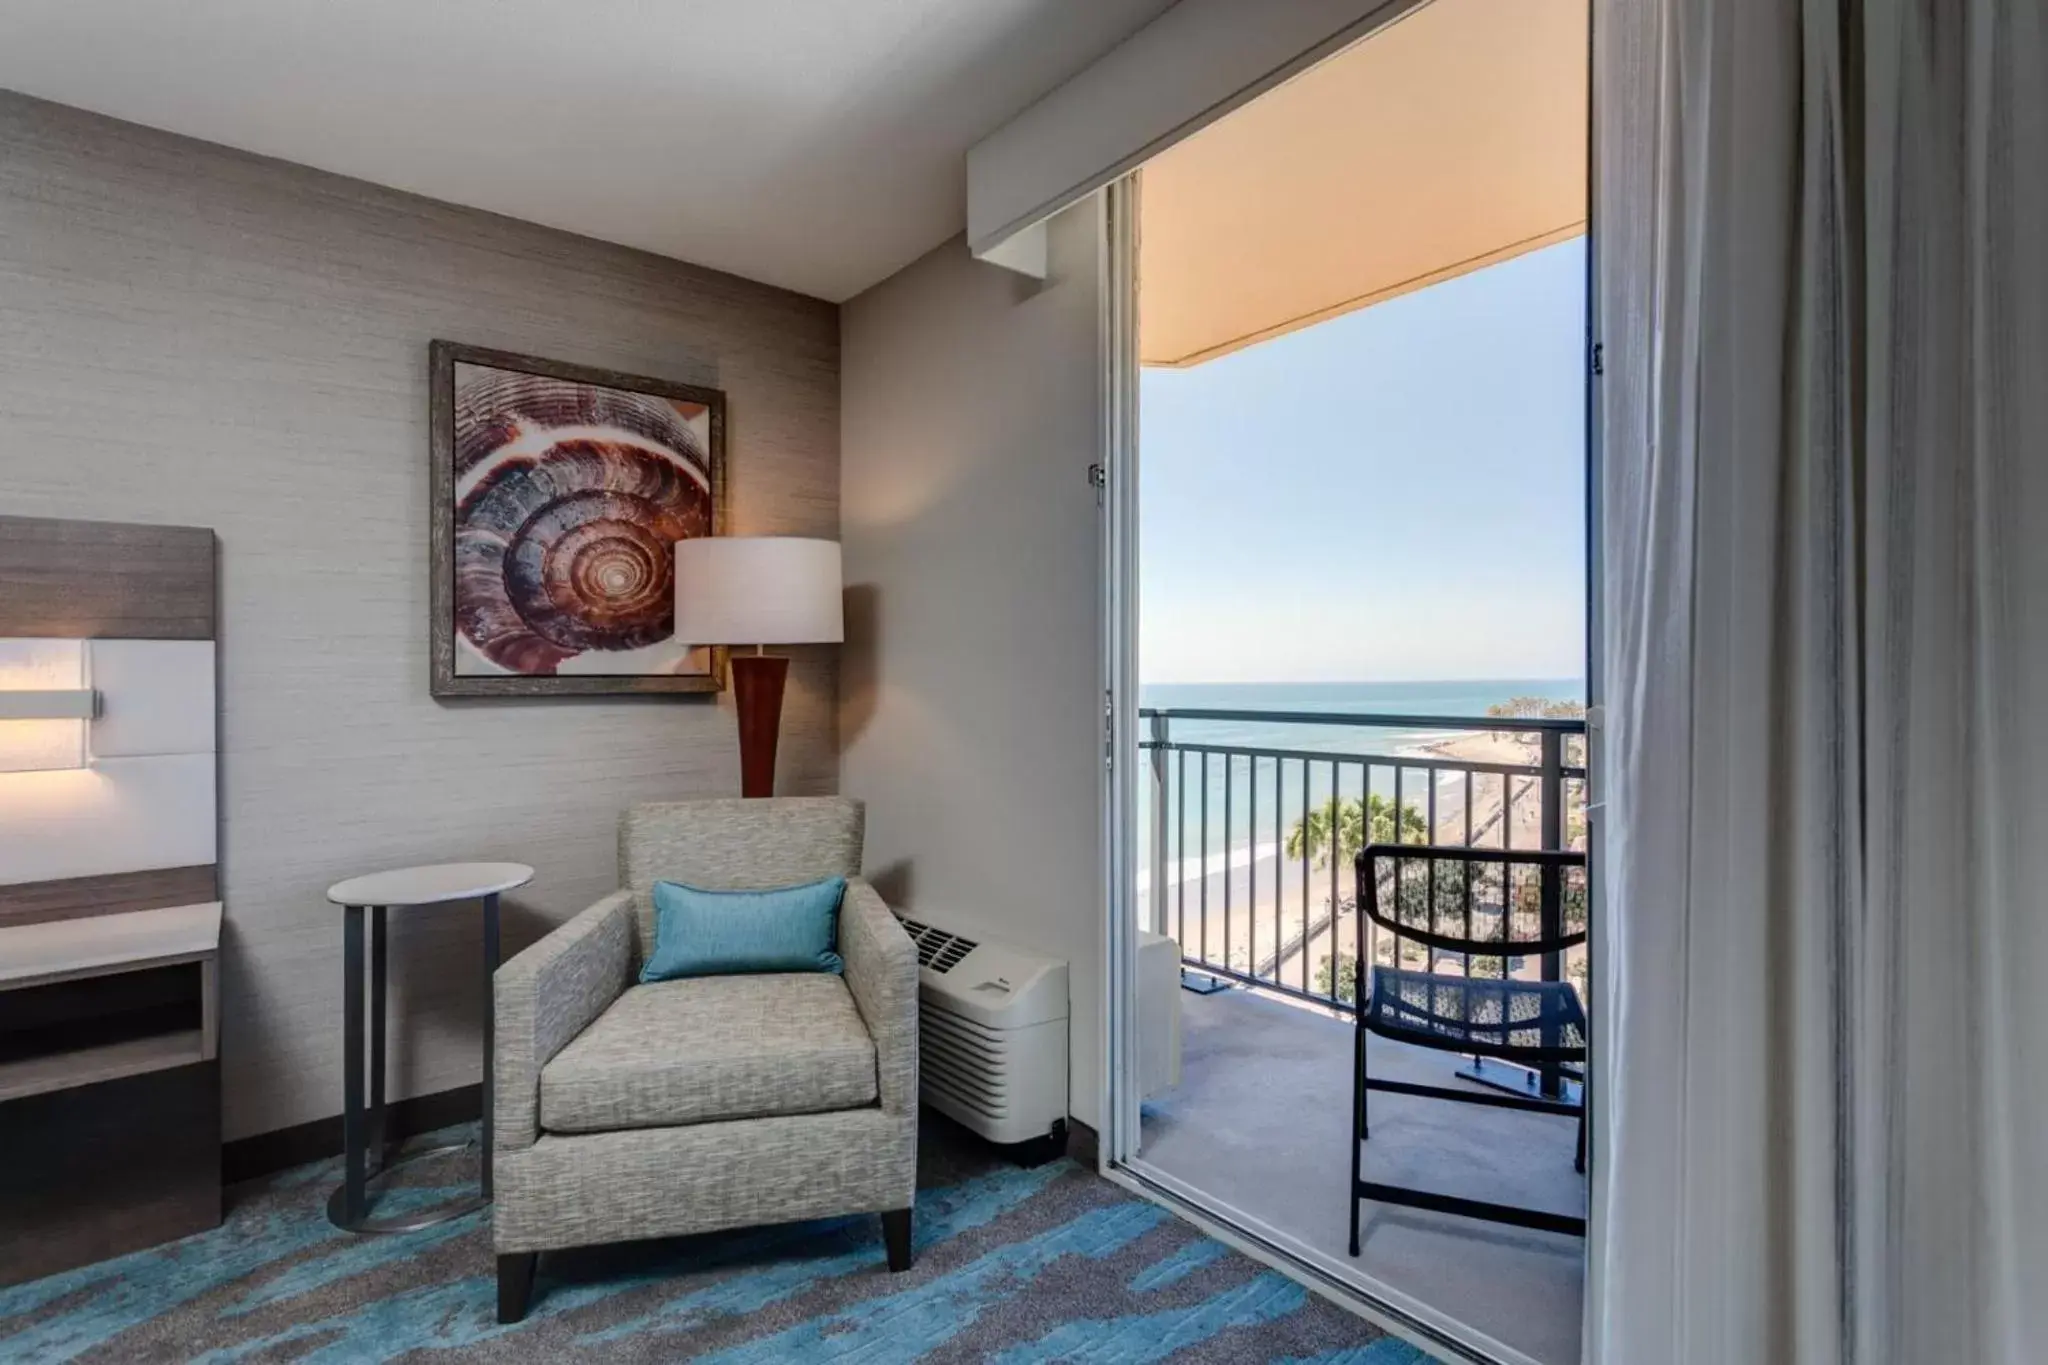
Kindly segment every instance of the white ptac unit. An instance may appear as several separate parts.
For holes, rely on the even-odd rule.
[[[922,1100],[984,1137],[1001,1145],[1063,1136],[1067,1117],[1069,974],[1064,962],[904,916],[903,924],[919,951],[921,990],[920,1073]]]

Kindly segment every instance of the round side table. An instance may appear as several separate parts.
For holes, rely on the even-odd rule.
[[[344,1182],[330,1197],[327,1214],[335,1225],[354,1232],[405,1232],[441,1223],[486,1205],[492,1196],[493,1025],[491,980],[499,961],[499,895],[532,880],[533,868],[517,863],[458,863],[398,869],[345,880],[329,887],[326,898],[344,908]],[[483,1041],[480,1193],[416,1213],[379,1220],[370,1216],[370,1184],[403,1164],[463,1149],[466,1144],[437,1147],[392,1162],[386,1147],[385,1073],[387,997],[387,910],[392,907],[414,907],[480,899],[483,912],[483,963],[485,1011]],[[365,1021],[366,911],[370,1010]],[[366,1053],[369,1094],[365,1103]],[[370,1153],[376,1154],[376,1169],[370,1169]]]

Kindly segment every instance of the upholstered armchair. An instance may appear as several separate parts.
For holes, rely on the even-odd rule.
[[[623,886],[503,965],[495,977],[494,1240],[501,1322],[525,1316],[539,1251],[857,1213],[881,1213],[889,1269],[908,1269],[916,1154],[918,968],[913,944],[877,894],[859,879],[865,816],[860,803],[836,797],[642,804],[623,814],[619,839]],[[845,972],[704,977],[636,985],[654,940],[652,884],[664,879],[710,889],[769,889],[834,876],[849,877],[837,931]]]

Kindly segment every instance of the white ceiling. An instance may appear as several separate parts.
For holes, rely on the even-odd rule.
[[[836,302],[887,276],[964,226],[964,152],[973,143],[1168,7],[1165,0],[0,0],[0,87],[734,272]]]

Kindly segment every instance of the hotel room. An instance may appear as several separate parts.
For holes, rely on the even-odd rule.
[[[2048,181],[2048,18],[2027,0],[1861,0],[1805,9],[1722,0],[1363,0],[630,4],[25,0],[0,7],[0,1360],[1319,1361],[1320,1365],[2033,1361],[2048,1333],[2048,1115],[2026,1043],[2048,1027],[2037,817],[2048,815],[2048,741],[2026,717],[2048,679],[2048,478]],[[1440,482],[1428,505],[1336,490],[1314,582],[1255,607],[1306,632],[1460,569],[1381,553],[1386,523],[1545,489],[1567,505],[1573,687],[1444,716],[1376,713],[1344,723],[1491,737],[1394,758],[1391,806],[1371,786],[1387,751],[1204,737],[1202,710],[1140,693],[1140,474],[1172,466],[1142,375],[1188,373],[1494,275],[1560,246],[1571,254],[1567,477],[1511,468],[1482,488],[1376,419],[1370,365],[1321,396],[1363,414],[1347,449]],[[1272,878],[1277,972],[1196,945],[1166,913],[1166,792],[1174,754],[1247,761],[1255,807],[1177,886]],[[1362,51],[1372,127],[1269,138],[1253,177],[1189,176],[1202,135],[1304,92]],[[1222,600],[1181,642],[1215,679],[1268,679]],[[1219,526],[1268,515],[1254,484],[1288,452],[1259,446],[1200,489]],[[1438,909],[1442,867],[1498,865],[1497,902],[1452,937]],[[1166,279],[1167,185],[1206,251],[1201,271]],[[1340,1242],[1261,1213],[1253,1175],[1287,1185]],[[1526,1166],[1562,1204],[1522,1218],[1487,1181]],[[1197,337],[1163,360],[1141,341],[1148,277],[1154,313]],[[1465,776],[1464,848],[1427,797],[1454,767]],[[1472,835],[1472,773],[1500,780],[1497,840]],[[1326,1174],[1284,1141],[1351,1130]],[[1540,177],[1508,139],[1542,128],[1554,156]],[[1459,390],[1512,425],[1506,381]],[[1418,1088],[1418,1046],[1461,1077]]]

